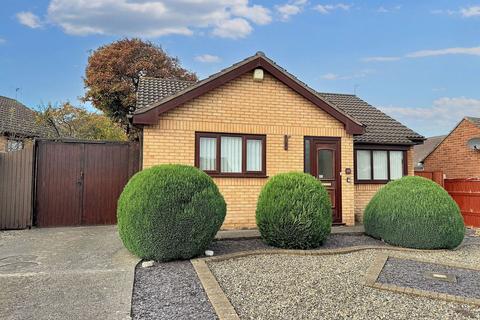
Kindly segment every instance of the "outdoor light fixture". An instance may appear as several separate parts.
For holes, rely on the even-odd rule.
[[[264,77],[264,73],[263,69],[258,68],[254,70],[253,76],[253,80],[256,81],[262,81]]]
[[[289,138],[292,136],[289,135],[284,135],[284,150],[287,151],[288,149]]]

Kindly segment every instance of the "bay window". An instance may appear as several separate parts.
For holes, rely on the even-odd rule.
[[[252,177],[265,176],[265,157],[266,153],[265,146],[265,135],[259,135],[227,134],[211,133],[196,133],[195,165],[202,170],[213,176]]]
[[[355,150],[355,161],[356,183],[387,183],[388,181],[398,179],[407,174],[406,153],[406,148],[400,147],[390,150],[387,148],[375,147],[360,147]]]

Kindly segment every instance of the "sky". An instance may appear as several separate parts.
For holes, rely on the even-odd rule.
[[[480,116],[480,1],[427,1],[333,1],[299,0],[273,1],[217,0],[3,0],[0,15],[0,95],[16,98],[33,109],[49,103],[57,104],[66,101],[82,106],[79,98],[84,94],[83,77],[89,54],[100,46],[125,37],[139,37],[158,44],[171,55],[179,58],[183,66],[203,78],[247,57],[261,51],[313,88],[322,92],[353,93],[425,136],[446,134],[465,116]]]

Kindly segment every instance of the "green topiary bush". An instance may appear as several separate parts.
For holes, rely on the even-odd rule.
[[[463,240],[465,230],[463,220],[459,208],[455,202],[445,190],[433,181],[420,177],[407,176],[389,183],[378,191],[367,206],[364,213],[364,225],[366,234],[378,239],[382,239],[389,244],[398,246],[421,249],[449,249],[457,247]]]
[[[226,210],[226,204],[216,185],[208,175],[194,167],[182,165],[160,165],[142,171],[133,176],[124,189],[119,199],[117,214],[119,234],[126,248],[138,257],[160,261],[165,261],[177,259],[189,259],[202,253],[211,242],[224,221]]]
[[[265,242],[276,247],[287,248],[306,249],[315,248],[321,245],[331,231],[332,218],[330,198],[326,190],[317,179],[308,174],[292,172],[277,175],[271,178],[262,189],[258,200],[256,212],[256,222],[261,235]]]

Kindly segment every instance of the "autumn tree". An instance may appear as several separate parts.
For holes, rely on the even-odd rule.
[[[128,132],[128,121],[127,116],[129,112],[134,110],[136,102],[136,95],[140,76],[197,81],[196,74],[181,67],[179,59],[168,55],[162,48],[148,41],[135,38],[133,39],[123,39],[101,47],[92,52],[88,60],[84,81],[86,92],[83,101],[89,101],[98,109],[118,123]]]
[[[51,104],[41,107],[37,114],[36,120],[40,124],[52,127],[56,134],[50,138],[58,137],[65,138],[70,138],[86,140],[99,140],[122,141],[127,140],[127,136],[122,128],[119,124],[114,122],[108,117],[100,113],[94,112],[90,112],[84,108],[76,107],[67,102],[57,107]]]

